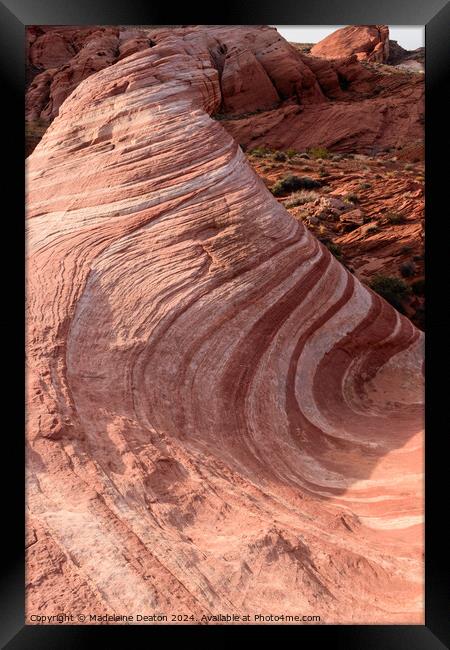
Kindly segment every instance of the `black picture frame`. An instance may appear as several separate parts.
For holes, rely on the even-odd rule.
[[[190,2],[180,12],[167,4],[138,0],[126,3],[119,0],[60,1],[56,0],[3,0],[0,4],[0,67],[2,74],[3,105],[7,110],[2,132],[4,162],[8,178],[3,187],[3,198],[10,199],[11,207],[3,212],[3,224],[9,230],[4,239],[3,260],[7,250],[13,254],[3,274],[4,306],[2,321],[3,350],[11,354],[10,364],[3,363],[10,395],[2,410],[11,416],[11,423],[3,428],[3,467],[11,471],[3,496],[3,576],[1,584],[1,644],[10,650],[22,648],[53,650],[95,646],[109,647],[109,642],[128,643],[133,647],[148,647],[160,634],[165,638],[176,630],[184,639],[194,628],[163,626],[24,626],[25,575],[24,568],[24,452],[23,387],[25,379],[23,359],[24,241],[24,148],[25,26],[43,24],[87,25],[94,24],[260,24],[301,25],[365,24],[425,25],[426,43],[426,298],[426,484],[425,625],[372,626],[320,625],[286,626],[195,626],[198,637],[228,641],[237,631],[243,640],[256,641],[275,633],[298,644],[329,643],[339,648],[363,650],[440,649],[450,645],[449,623],[447,518],[444,497],[447,480],[445,444],[447,366],[444,353],[449,324],[445,309],[447,298],[443,283],[448,266],[448,239],[442,233],[449,214],[445,212],[448,168],[448,74],[450,58],[450,5],[443,0],[379,0],[375,2],[315,0],[298,3],[288,0],[242,4],[235,2],[196,9]]]

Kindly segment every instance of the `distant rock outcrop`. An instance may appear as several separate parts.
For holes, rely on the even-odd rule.
[[[27,504],[28,510],[27,613],[167,616],[167,623],[206,622],[210,614],[319,615],[322,623],[423,623],[422,490],[422,333],[344,268],[314,236],[276,201],[247,163],[240,146],[213,116],[229,101],[231,110],[241,110],[237,91],[240,65],[259,81],[241,80],[248,100],[259,106],[258,87],[271,84],[279,97],[295,93],[328,110],[329,102],[313,73],[299,68],[289,74],[288,45],[269,28],[223,28],[166,30],[153,47],[138,51],[82,80],[58,109],[58,114],[27,161]],[[218,66],[219,52],[224,56],[225,91]],[[105,51],[113,35],[103,34]],[[240,49],[223,51],[224,41]],[[65,57],[63,45],[54,57]]]
[[[308,56],[286,42],[274,28],[224,27],[211,28],[202,32],[208,63],[216,69],[220,79],[221,99],[215,115],[241,144],[247,146],[265,146],[303,150],[313,146],[324,146],[332,150],[372,153],[391,147],[397,147],[423,137],[424,77],[389,73],[385,70],[368,69],[358,62],[356,55],[334,61]],[[26,113],[32,133],[40,132],[42,123],[49,123],[59,111],[61,104],[83,79],[137,51],[161,44],[176,36],[184,38],[183,29],[153,28],[81,28],[34,28],[29,35],[29,57],[28,76],[31,81],[26,94]],[[188,32],[200,39],[201,28],[192,27]]]
[[[345,58],[355,54],[358,60],[384,63],[388,60],[389,52],[389,29],[387,25],[349,25],[334,32],[322,40],[311,48],[310,53],[314,56],[329,59],[334,59]]]

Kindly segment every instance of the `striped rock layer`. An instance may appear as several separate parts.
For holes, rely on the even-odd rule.
[[[369,61],[373,61],[383,63],[387,61],[389,56],[389,27],[386,25],[349,25],[334,32],[313,46],[311,52],[314,56],[331,59],[335,59],[352,55],[356,55],[358,60]]]
[[[204,30],[169,33],[157,46],[135,53],[79,83],[27,162],[27,530],[27,613],[187,614],[197,620],[216,613],[318,615],[324,623],[422,623],[422,333],[346,270],[272,195],[249,167],[239,146],[211,115],[221,103],[221,89]]]

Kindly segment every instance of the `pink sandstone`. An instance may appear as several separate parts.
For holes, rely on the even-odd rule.
[[[253,42],[274,30],[249,27],[247,33],[227,28],[168,30],[154,46],[132,54],[81,81],[66,100],[27,163],[27,529],[27,611],[127,614],[186,613],[198,619],[212,613],[315,614],[325,623],[423,623],[422,472],[422,333],[345,269],[313,235],[278,203],[251,169],[235,139],[212,117],[224,102],[211,42]],[[256,55],[249,45],[245,60],[263,80],[261,67],[278,66],[276,54]],[[292,86],[315,104],[322,92],[300,72]],[[228,97],[238,107],[237,78]],[[288,92],[282,78],[274,84],[277,93]]]
[[[365,25],[359,26],[349,25],[334,32],[322,40],[311,48],[311,55],[328,59],[335,59],[344,58],[354,54],[358,60],[372,61],[382,63],[387,62],[389,55],[389,29],[387,25]]]

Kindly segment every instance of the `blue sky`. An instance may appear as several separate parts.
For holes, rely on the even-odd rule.
[[[291,26],[280,26],[276,25],[275,27],[285,39],[292,42],[307,43],[316,43],[334,31],[345,25],[340,25],[328,26],[324,25],[312,26],[307,25]],[[408,50],[415,49],[424,45],[424,26],[395,26],[390,25],[390,40],[396,40],[404,48]]]

